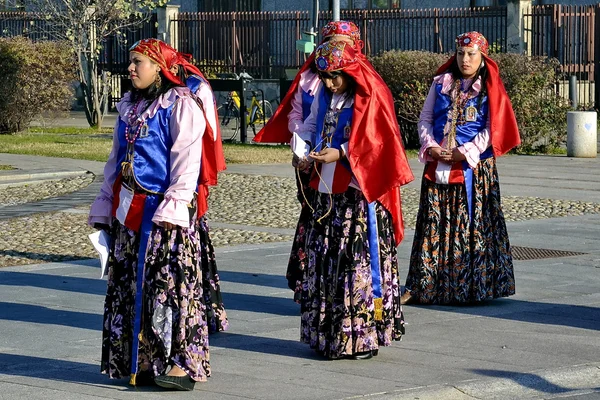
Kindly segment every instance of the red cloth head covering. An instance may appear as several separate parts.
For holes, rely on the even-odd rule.
[[[468,47],[480,50],[483,55],[488,55],[488,51],[489,47],[487,39],[480,33],[475,31],[471,31],[458,35],[455,40],[456,46],[457,48],[462,47]]]
[[[331,21],[323,27],[321,32],[323,39],[329,38],[333,36],[338,35],[346,36],[350,38],[354,41],[360,40],[360,31],[358,27],[353,22],[347,21]]]
[[[354,50],[352,51],[344,51],[344,49],[349,46],[344,42],[338,42],[330,41],[322,44],[315,50],[315,64],[318,70],[324,72],[339,71],[356,62],[357,57]]]
[[[488,75],[486,81],[486,87],[488,99],[490,118],[490,132],[491,140],[494,156],[498,157],[506,153],[521,143],[518,126],[512,106],[500,76],[498,65],[484,53],[482,51],[482,56],[486,67],[488,71]],[[448,61],[437,70],[436,75],[439,75],[449,70],[457,55],[453,55]],[[459,39],[462,35],[458,35],[457,44]]]
[[[360,38],[360,31],[357,25],[352,22],[348,21],[332,21],[325,25],[321,31],[322,39],[321,44],[329,40],[334,36],[344,36],[349,38],[354,42],[355,50],[360,51],[364,47],[364,43]]]
[[[287,93],[272,117],[253,139],[254,142],[263,143],[287,143],[291,140],[292,134],[288,129],[288,115],[292,109],[292,100],[298,88],[301,74],[309,69],[313,64],[315,60],[315,53],[313,52],[304,63],[293,81]],[[354,49],[358,56],[366,60],[366,58],[361,51],[363,44],[360,38],[360,32],[358,28],[354,23],[347,21],[331,21],[322,30],[323,41],[320,44],[326,43],[333,35],[339,35],[348,37],[354,41]]]
[[[329,42],[320,46],[316,51],[317,60],[323,59],[320,69],[327,63],[323,70],[340,70],[352,78],[356,84],[355,90],[351,131],[348,146],[348,158],[351,169],[367,201],[371,202],[378,200],[392,214],[396,245],[403,239],[404,229],[401,208],[400,186],[408,183],[414,179],[402,142],[392,95],[388,87],[369,62],[358,54],[353,47],[344,42]]]
[[[135,43],[128,51],[141,54],[149,58],[159,66],[163,74],[168,80],[177,85],[183,85],[179,78],[171,73],[170,69],[177,57],[177,51],[167,44],[157,39],[149,38],[151,39],[143,39]]]

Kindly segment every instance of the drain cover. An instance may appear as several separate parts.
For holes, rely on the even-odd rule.
[[[549,258],[555,258],[573,256],[587,254],[585,253],[577,252],[546,249],[535,248],[516,246],[511,246],[511,250],[513,259],[518,260],[529,260]]]

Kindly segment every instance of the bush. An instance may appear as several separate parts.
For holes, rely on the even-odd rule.
[[[569,109],[568,101],[557,95],[555,87],[557,76],[558,61],[544,57],[529,57],[517,54],[492,54],[491,58],[499,64],[501,76],[513,106],[519,127],[522,143],[518,150],[523,152],[550,151],[562,145],[566,138],[566,113]],[[371,62],[390,87],[395,99],[399,122],[408,148],[418,148],[419,144],[416,128],[420,112],[428,93],[435,71],[448,59],[449,55],[418,51],[400,51],[394,50],[372,58]]]
[[[395,104],[399,123],[406,148],[419,148],[419,139],[416,124],[418,122],[421,110],[427,96],[435,71],[448,59],[448,55],[419,51],[403,51],[393,50],[371,58],[370,61],[389,87],[395,100]]]
[[[75,67],[73,54],[68,44],[57,42],[34,42],[22,37],[0,38],[0,70],[2,74],[0,81],[0,133],[13,133],[27,128],[33,119],[43,114],[48,115],[64,113],[69,110],[73,96],[72,83],[75,79]]]

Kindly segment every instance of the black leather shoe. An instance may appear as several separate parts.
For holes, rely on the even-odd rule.
[[[154,378],[154,382],[159,386],[163,388],[174,390],[185,391],[193,391],[196,382],[187,375],[183,376],[176,376],[162,375]]]
[[[374,352],[372,351],[367,351],[363,352],[359,352],[352,355],[350,357],[355,360],[366,360],[371,358],[374,356]]]

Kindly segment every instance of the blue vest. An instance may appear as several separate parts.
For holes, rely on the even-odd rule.
[[[302,112],[303,116],[302,117],[303,121],[307,119],[307,118],[310,114],[312,104],[314,100],[314,95],[310,94],[310,93],[303,90],[302,91]]]
[[[136,183],[143,189],[152,193],[164,194],[170,183],[170,150],[173,144],[169,127],[170,119],[174,103],[167,108],[160,108],[153,117],[145,121],[147,128],[143,126],[134,144],[133,171]],[[127,148],[127,141],[125,137],[125,131],[127,124],[119,118],[118,135],[119,146],[117,160],[117,172],[121,172],[121,163],[126,160]],[[130,127],[130,135],[132,135],[137,127]]]
[[[488,97],[484,96],[481,102],[481,106],[478,107],[479,101],[481,94],[467,101],[465,108],[473,105],[477,110],[477,116],[476,121],[456,125],[456,141],[458,145],[462,145],[474,139],[477,134],[486,128],[488,113]],[[441,93],[442,88],[442,84],[437,84],[435,89],[437,95],[433,112],[433,133],[434,137],[438,143],[442,143],[444,136],[444,128],[448,119],[448,114],[452,106],[450,95]],[[479,156],[482,160],[493,155],[492,150],[491,147]],[[464,112],[464,110],[459,110],[459,112]]]
[[[331,146],[333,148],[340,149],[342,144],[348,141],[351,129],[353,111],[353,107],[343,108],[339,113],[336,128],[332,135]],[[312,143],[318,144],[314,151],[320,151],[323,147],[324,141],[322,141],[323,137],[323,129],[325,122],[325,115],[329,107],[331,101],[332,95],[329,91],[323,88],[319,95],[319,107],[316,124],[316,130],[312,138]]]

